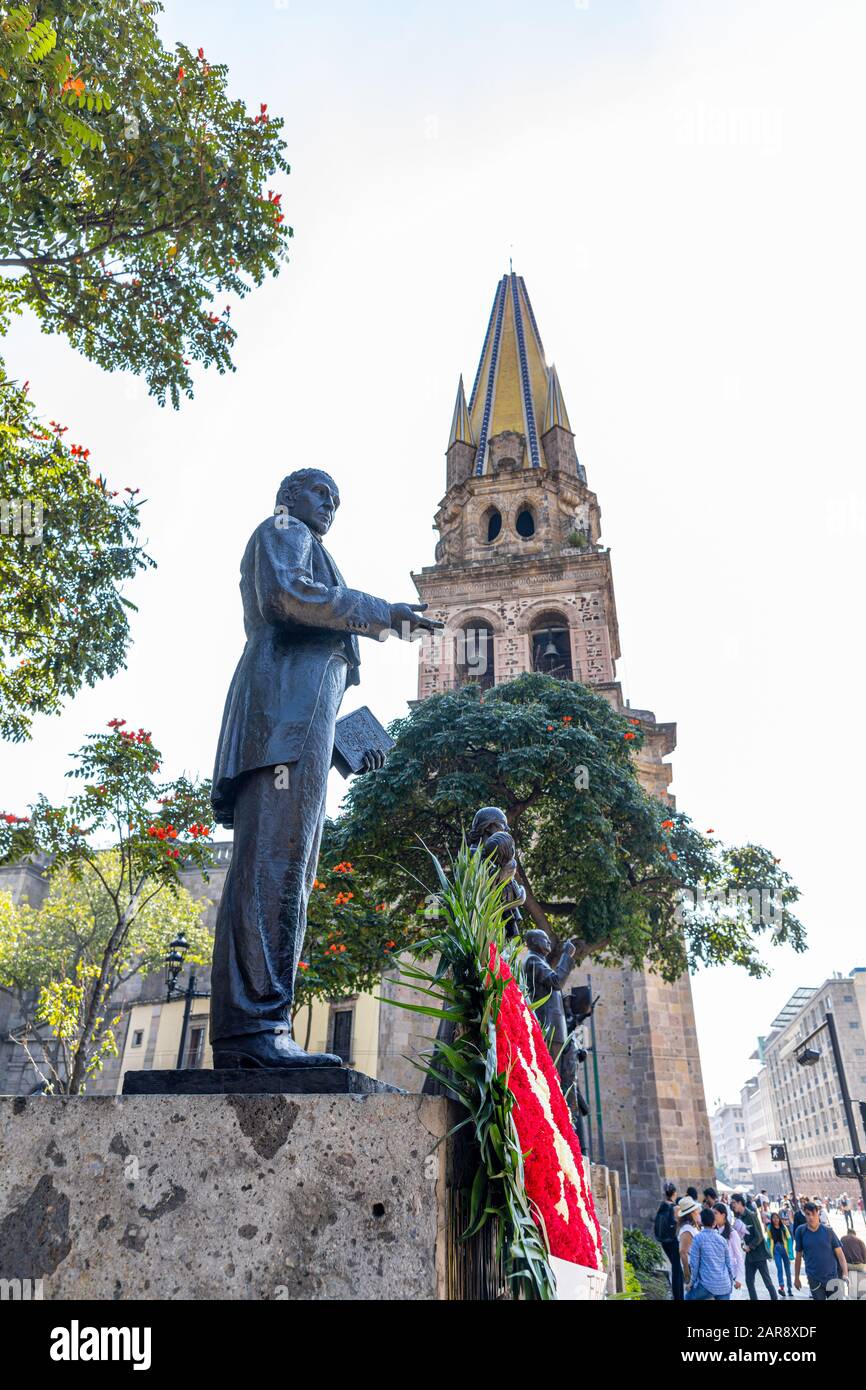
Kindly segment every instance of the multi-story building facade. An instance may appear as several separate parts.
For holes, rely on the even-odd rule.
[[[866,1152],[866,1136],[856,1101],[866,1099],[866,968],[856,968],[847,975],[835,975],[816,989],[800,989],[774,1022],[771,1033],[762,1041],[774,1128],[773,1139],[786,1142],[794,1179],[800,1194],[837,1196],[856,1189],[856,1180],[835,1177],[832,1158],[852,1153],[852,1146],[842,1102],[841,1089],[826,1027],[810,1045],[821,1055],[813,1066],[802,1066],[798,1061],[804,1041],[831,1011],[836,1025],[843,1065],[854,1107],[859,1152]]]
[[[751,1181],[754,1189],[759,1191],[763,1189],[774,1194],[789,1187],[785,1167],[774,1162],[771,1156],[771,1145],[774,1141],[774,1122],[766,1067],[748,1079],[741,1091],[741,1104],[747,1165],[751,1173]]]
[[[745,1134],[745,1126],[742,1106],[736,1103],[720,1104],[710,1118],[710,1125],[716,1174],[719,1179],[733,1186],[750,1186],[752,1180]]]

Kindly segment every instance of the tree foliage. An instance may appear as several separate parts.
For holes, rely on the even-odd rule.
[[[227,93],[227,68],[180,43],[173,52],[163,46],[155,23],[161,5],[143,0],[32,0],[27,4],[0,7],[0,271],[0,325],[26,305],[37,315],[44,331],[64,334],[76,349],[106,369],[128,369],[144,376],[159,402],[193,393],[189,366],[194,360],[223,372],[230,368],[235,335],[227,307],[210,308],[215,296],[242,295],[279,269],[290,233],[276,193],[266,185],[289,167],[283,158],[282,121],[269,116],[264,102],[253,115]]]
[[[84,783],[81,790],[62,805],[53,805],[41,795],[25,817],[8,810],[0,816],[0,862],[8,864],[36,859],[59,887],[60,906],[42,908],[46,927],[56,926],[58,912],[65,924],[61,931],[50,931],[43,951],[38,929],[26,912],[5,936],[6,950],[0,953],[1,983],[19,989],[40,985],[40,998],[49,1003],[36,1021],[48,1024],[69,1058],[56,1084],[73,1094],[82,1088],[106,1030],[106,1010],[113,991],[132,969],[145,969],[161,958],[167,924],[196,927],[196,905],[184,907],[180,867],[197,866],[205,877],[212,861],[209,783],[196,784],[183,776],[170,782],[157,781],[162,759],[147,729],[127,730],[124,720],[113,719],[106,733],[90,735],[67,775]],[[194,942],[199,961],[209,958],[205,934],[198,932]]]
[[[308,911],[307,933],[296,982],[295,1013],[314,1000],[332,1000],[371,990],[401,951],[413,948],[422,938],[426,929],[423,903],[412,913],[394,913],[387,902],[375,899],[375,878],[357,874],[353,862],[339,858],[339,834],[334,822],[326,822],[316,877]]]
[[[0,366],[0,591],[4,595],[0,622],[0,737],[16,740],[28,737],[36,714],[53,714],[83,685],[116,673],[122,667],[130,640],[128,614],[135,606],[121,593],[121,585],[152,562],[138,542],[140,498],[131,486],[114,493],[89,462],[89,449],[66,438],[66,426],[40,423],[29,402],[26,390],[5,379]]]
[[[390,728],[397,742],[382,770],[353,782],[338,829],[340,852],[375,882],[375,893],[407,918],[429,874],[427,850],[446,862],[476,809],[492,803],[505,811],[518,845],[518,878],[527,891],[526,916],[557,939],[573,937],[580,960],[591,956],[604,964],[648,965],[670,981],[695,964],[737,963],[755,977],[767,973],[758,953],[759,938],[804,950],[804,929],[791,910],[800,893],[776,858],[761,846],[728,847],[642,790],[632,757],[645,738],[639,720],[618,714],[603,698],[584,686],[530,673],[483,693],[473,686],[427,699]]]
[[[79,1073],[82,1085],[102,1067],[105,1057],[117,1055],[117,991],[137,974],[145,974],[161,969],[169,942],[181,931],[189,941],[189,963],[207,963],[211,953],[211,935],[200,921],[205,905],[182,888],[153,897],[134,917],[125,938],[110,952],[97,1006],[84,1042],[92,991],[99,981],[105,956],[116,922],[113,901],[104,884],[119,880],[121,868],[117,852],[106,851],[96,856],[97,873],[78,878],[70,866],[59,869],[52,879],[48,896],[40,908],[13,904],[8,895],[0,895],[0,987],[13,991],[26,1006],[24,1023],[15,1036],[27,1050],[35,1067],[55,1089],[65,1090],[82,1049]]]

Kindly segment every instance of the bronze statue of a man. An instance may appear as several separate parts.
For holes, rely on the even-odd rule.
[[[317,864],[337,716],[346,686],[358,683],[358,635],[375,638],[395,629],[401,636],[442,626],[421,615],[426,605],[393,604],[347,586],[321,541],[331,526],[340,501],[337,485],[326,472],[310,468],[294,472],[280,484],[275,515],[262,522],[251,537],[241,563],[241,593],[247,642],[228,692],[216,758],[212,797],[216,821],[234,829],[233,855],[217,915],[212,980],[211,1030],[215,1067],[275,1067],[305,1065],[341,1065],[338,1056],[306,1053],[290,1036],[295,976],[305,936],[307,906]],[[365,756],[367,771],[381,765],[380,753]]]

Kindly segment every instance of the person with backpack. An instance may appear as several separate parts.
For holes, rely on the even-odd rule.
[[[794,1286],[798,1291],[801,1287],[800,1274],[801,1266],[805,1261],[805,1272],[813,1300],[824,1301],[840,1296],[839,1285],[849,1277],[845,1255],[839,1239],[832,1227],[821,1224],[819,1207],[815,1201],[805,1203],[806,1224],[798,1228],[795,1237],[795,1259]]]
[[[672,1295],[675,1301],[683,1301],[684,1295],[683,1275],[679,1251],[677,1224],[677,1189],[675,1183],[667,1182],[664,1189],[664,1198],[659,1207],[654,1222],[654,1235],[669,1260],[671,1267],[671,1285]]]
[[[756,1276],[760,1276],[768,1292],[771,1301],[778,1301],[778,1296],[768,1271],[768,1250],[765,1241],[765,1233],[758,1212],[748,1207],[744,1195],[736,1192],[731,1199],[731,1206],[734,1213],[745,1225],[746,1233],[743,1239],[743,1247],[745,1254],[745,1273],[747,1290],[751,1301],[756,1301],[758,1296],[755,1287]]]

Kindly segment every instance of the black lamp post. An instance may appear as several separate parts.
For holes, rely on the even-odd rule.
[[[190,1014],[193,999],[209,997],[206,992],[197,992],[195,988],[196,974],[191,970],[188,983],[185,990],[178,987],[178,979],[183,967],[189,944],[182,931],[170,944],[165,956],[166,978],[166,1001],[171,1002],[177,998],[183,997],[185,1002],[176,1069],[182,1069]]]
[[[853,1153],[857,1162],[858,1178],[865,1213],[866,1211],[866,1178],[863,1171],[863,1165],[857,1160],[860,1150],[852,1103],[843,1063],[835,1021],[832,1011],[825,1012],[824,1021],[813,1032],[796,1045],[797,1053],[796,1059],[798,1064],[804,1066],[814,1066],[820,1059],[821,1051],[808,1045],[825,1027],[828,1031],[837,1075]]]

